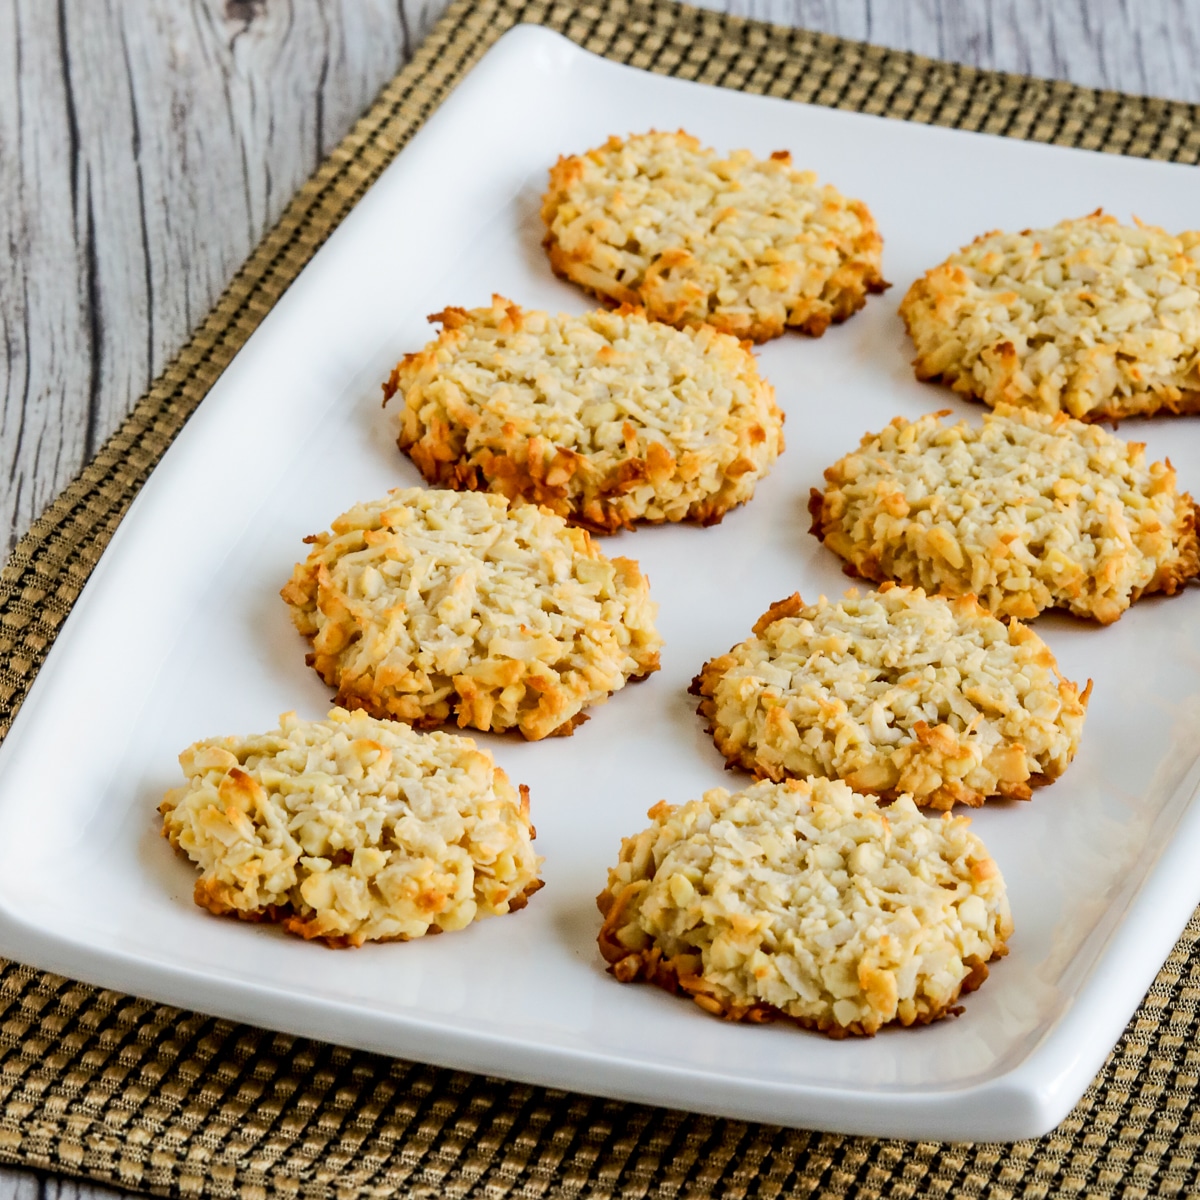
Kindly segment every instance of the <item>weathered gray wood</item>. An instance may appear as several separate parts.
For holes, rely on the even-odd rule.
[[[122,1194],[110,1189],[71,1179],[51,1177],[44,1179],[30,1172],[0,1167],[0,1195],[7,1200],[119,1200]]]
[[[1200,7],[1194,0],[693,0],[704,7],[812,29],[978,66],[1068,80],[1090,87],[1107,88],[1196,102],[1200,99]]]
[[[0,238],[10,262],[0,299],[5,354],[0,369],[0,480],[0,538],[8,547],[94,452],[183,341],[307,175],[410,53],[447,0],[197,0],[170,4],[148,0],[0,0]],[[1200,6],[1187,0],[855,0],[702,0],[709,6],[984,65],[1175,97],[1200,100]]]
[[[203,0],[171,4],[142,0],[6,0],[0,6],[0,239],[9,259],[0,304],[5,353],[0,379],[0,476],[5,482],[0,528],[8,545],[84,464],[203,316],[287,201],[400,65],[445,4],[418,0]]]
[[[0,363],[0,543],[8,547],[86,461],[197,324],[295,190],[411,52],[447,0],[178,0],[0,0],[0,239],[9,260],[0,303],[5,356]],[[709,6],[982,65],[1200,101],[1200,6],[1191,0],[907,0],[701,0]]]
[[[9,546],[89,458],[186,338],[293,193],[413,50],[448,0],[0,0],[0,251],[6,257],[0,284],[0,397],[0,544]],[[1200,4],[1193,0],[701,0],[706,6],[985,66],[1200,102]],[[0,1200],[104,1200],[120,1193],[0,1167]]]

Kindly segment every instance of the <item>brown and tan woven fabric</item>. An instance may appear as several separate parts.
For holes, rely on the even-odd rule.
[[[1013,1146],[911,1143],[798,1132],[608,1101],[427,1067],[243,1027],[79,984],[15,964],[0,964],[0,1160],[86,1177],[124,1188],[175,1196],[356,1200],[360,1197],[658,1197],[1167,1196],[1200,1194],[1200,1046],[1200,913],[1189,925],[1103,1070],[1069,1118],[1052,1135]],[[0,732],[7,729],[60,626],[119,520],[164,450],[255,326],[361,194],[490,45],[516,22],[541,23],[610,58],[664,74],[836,107],[1065,145],[1192,163],[1200,159],[1200,111],[1195,107],[986,72],[677,6],[668,0],[619,0],[587,6],[516,0],[458,0],[405,69],[295,199],[192,339],[97,457],[24,537],[0,577]]]

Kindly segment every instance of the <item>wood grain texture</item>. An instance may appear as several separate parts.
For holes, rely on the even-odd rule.
[[[295,191],[417,45],[447,0],[0,0],[0,243],[6,255],[0,309],[4,354],[0,362],[0,537],[9,547],[55,494],[78,472],[184,341]],[[702,0],[705,6],[979,65],[1200,102],[1200,4],[1195,0]],[[0,1200],[100,1200],[120,1192],[0,1167]]]
[[[409,55],[446,4],[444,0],[0,0],[0,242],[9,253],[0,311],[5,354],[0,366],[0,480],[0,535],[5,551],[92,455],[183,342],[300,184]],[[971,63],[1184,99],[1200,100],[1200,5],[1192,0],[701,0],[706,6]]]
[[[693,0],[702,7],[812,29],[982,67],[1067,80],[1084,85],[1200,103],[1200,7],[1195,0]]]
[[[45,1177],[33,1172],[0,1167],[0,1196],[7,1200],[121,1200],[122,1193],[96,1185],[66,1178]]]
[[[401,65],[445,6],[444,0],[116,0],[0,0],[0,235],[10,263],[0,300],[5,355],[0,370],[4,404],[0,419],[0,534],[7,548],[91,456],[186,338],[300,184]],[[1192,0],[920,0],[702,0],[707,6],[971,63],[1186,99],[1200,99],[1200,6]]]
[[[6,483],[0,521],[9,546],[52,497],[76,474],[199,322],[293,194],[405,60],[445,4],[402,0],[196,0],[190,4],[142,0],[8,0],[0,5],[0,235],[10,263],[0,297],[0,321],[6,350],[0,376],[0,476]]]

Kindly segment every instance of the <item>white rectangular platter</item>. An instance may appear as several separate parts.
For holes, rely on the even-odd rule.
[[[145,487],[72,613],[0,753],[0,952],[47,969],[234,1019],[421,1060],[606,1095],[784,1124],[915,1138],[1004,1140],[1042,1133],[1062,1118],[1092,1079],[1199,898],[1200,592],[1142,602],[1109,629],[1051,616],[1037,623],[1070,679],[1096,681],[1081,751],[1065,778],[1027,803],[988,806],[975,823],[1007,877],[1016,927],[1011,950],[957,1020],[840,1043],[787,1026],[736,1027],[651,987],[622,987],[607,974],[595,946],[597,896],[623,837],[643,828],[648,807],[739,781],[726,773],[685,688],[703,662],[743,638],[767,604],[790,593],[839,595],[847,585],[837,560],[807,533],[806,495],[827,465],[891,419],[949,407],[977,421],[979,410],[913,378],[896,300],[917,275],[984,230],[1046,225],[1100,206],[1179,230],[1195,225],[1200,178],[1193,168],[1053,148],[821,109],[653,76],[595,58],[548,31],[521,27],[497,44],[376,183],[237,356]],[[791,149],[797,162],[872,207],[885,239],[884,271],[896,288],[819,340],[787,335],[758,351],[787,417],[788,448],[751,503],[714,528],[652,528],[611,538],[608,550],[636,557],[650,576],[665,641],[662,672],[618,694],[572,737],[534,744],[482,737],[513,779],[530,785],[546,886],[523,912],[440,938],[340,952],[202,912],[190,900],[195,873],[159,837],[158,799],[177,779],[176,753],[199,737],[270,730],[285,709],[322,717],[330,695],[310,670],[278,591],[305,550],[301,540],[357,501],[420,479],[394,445],[394,416],[380,409],[380,385],[396,359],[432,336],[424,314],[505,294],[525,306],[584,312],[589,299],[551,275],[540,246],[539,198],[555,156],[648,128],[685,128],[716,148]],[[1200,488],[1200,425],[1195,418],[1125,424],[1158,458],[1169,452],[1185,487]]]

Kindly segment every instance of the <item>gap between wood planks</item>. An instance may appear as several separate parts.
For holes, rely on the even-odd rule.
[[[419,43],[448,0],[12,0],[0,9],[0,238],[9,262],[0,302],[5,357],[0,362],[0,479],[4,480],[0,524],[5,551],[94,453],[205,314],[288,200]],[[1193,100],[1200,99],[1200,5],[1191,0],[846,0],[702,0],[706,6],[972,63]]]

